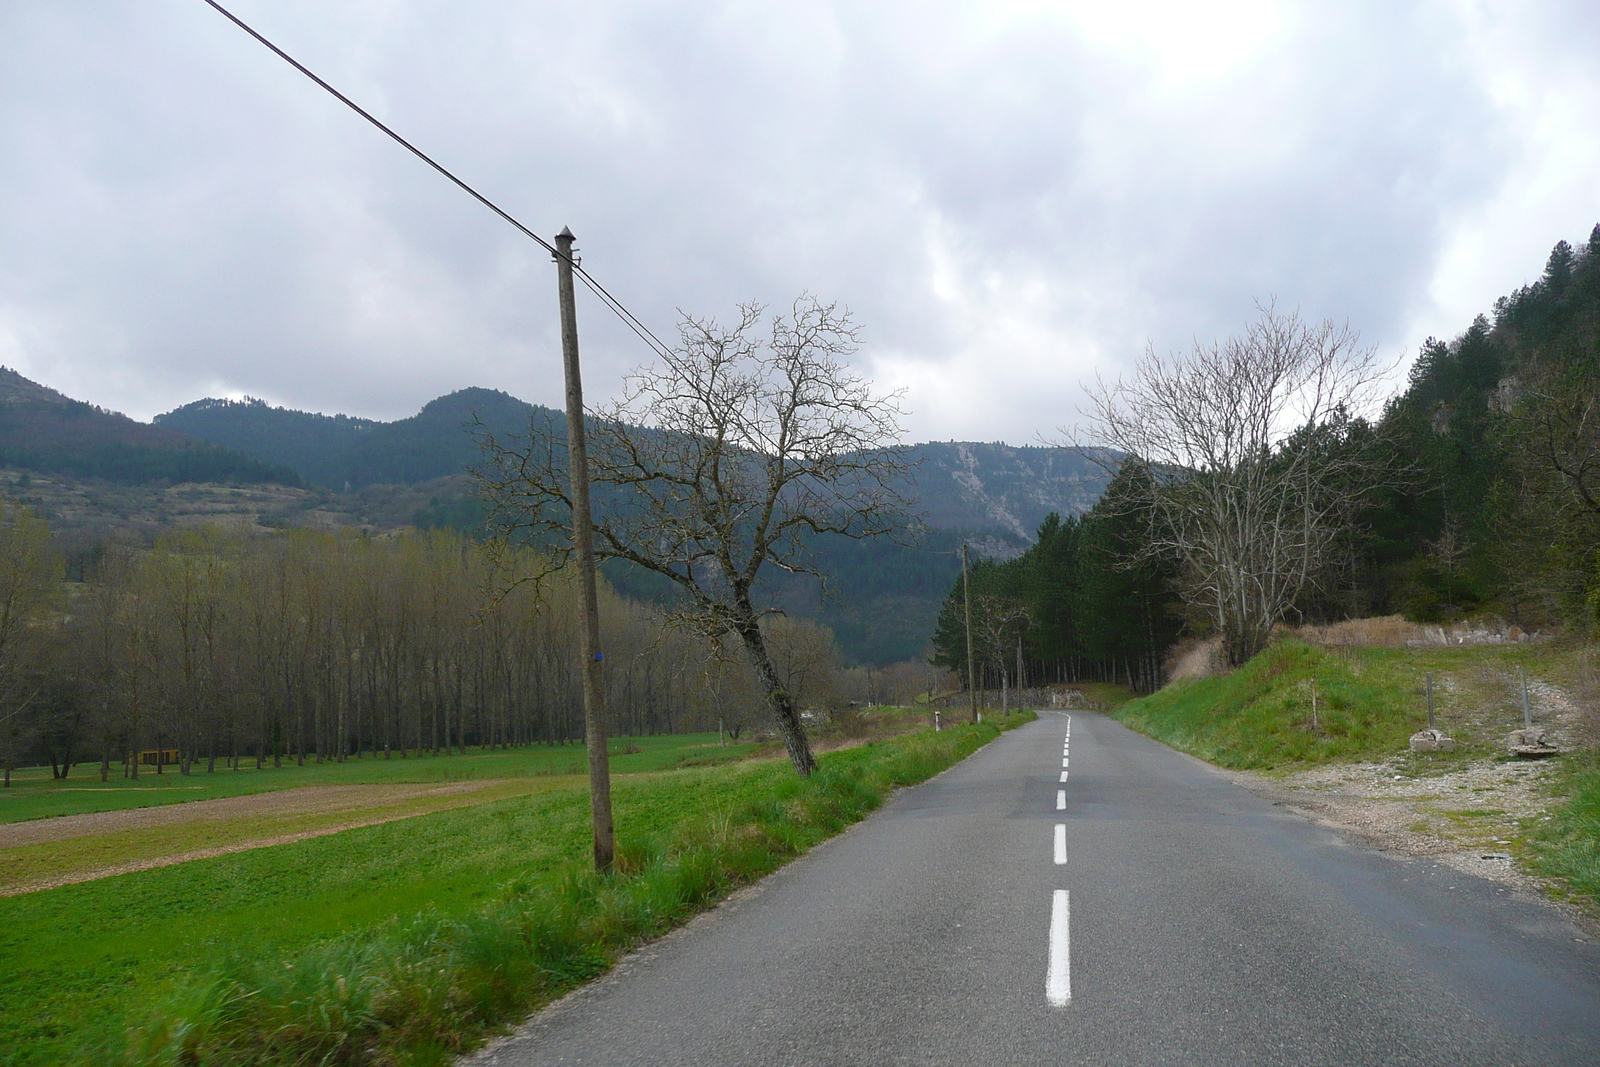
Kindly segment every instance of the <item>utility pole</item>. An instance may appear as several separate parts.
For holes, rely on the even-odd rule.
[[[1023,695],[1025,683],[1024,676],[1024,668],[1023,639],[1020,633],[1017,639],[1017,667],[1016,680],[1017,706],[1018,711],[1024,710],[1023,701]]]
[[[970,591],[968,571],[968,547],[964,543],[961,550],[964,605],[965,631],[966,637],[970,711],[973,722],[977,722],[979,713],[977,699],[974,649],[972,634]]]
[[[580,583],[580,647],[583,660],[583,694],[591,799],[594,862],[597,870],[609,873],[614,865],[615,846],[610,790],[604,696],[589,481],[573,277],[573,234],[566,227],[556,236],[561,335],[564,368],[573,545]]]
[[[1519,667],[1519,674],[1521,686],[1521,696],[1524,715],[1524,730],[1532,730],[1531,708],[1525,670]]]

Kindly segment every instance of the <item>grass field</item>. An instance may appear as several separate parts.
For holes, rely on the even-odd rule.
[[[297,767],[288,759],[283,767],[255,769],[254,760],[243,760],[240,771],[228,770],[219,760],[216,772],[207,774],[202,761],[186,776],[169,766],[162,775],[145,766],[137,780],[122,777],[121,763],[113,763],[110,781],[99,782],[99,763],[79,764],[66,780],[51,780],[49,767],[27,768],[14,772],[10,790],[0,790],[0,823],[208,799],[316,785],[435,783],[468,780],[523,778],[542,775],[586,775],[586,753],[581,743],[445,756],[373,757]],[[726,762],[745,758],[761,747],[754,743],[718,745],[716,733],[613,738],[609,744],[613,773],[628,774]]]
[[[1552,821],[1538,828],[1530,840],[1533,867],[1541,874],[1560,879],[1600,918],[1600,752],[1591,751],[1565,756],[1556,791],[1566,801],[1555,813]]]
[[[615,794],[622,872],[607,880],[588,874],[587,800],[580,782],[546,773],[549,789],[302,841],[0,899],[0,1062],[24,1066],[60,1063],[431,1063],[607,966],[619,951],[676,923],[738,885],[758,877],[873,809],[890,790],[936,773],[1000,732],[993,723],[906,736],[822,755],[819,774],[803,782],[779,759],[618,777]],[[694,748],[681,744],[637,754],[658,767],[682,765],[679,756]],[[458,773],[467,774],[473,758],[455,757]],[[507,777],[504,762],[483,777]],[[541,769],[538,754],[514,753]]]
[[[1560,650],[1544,646],[1511,645],[1458,648],[1325,648],[1287,639],[1279,641],[1239,669],[1217,677],[1177,682],[1154,694],[1112,709],[1111,714],[1126,724],[1168,744],[1225,767],[1266,771],[1336,761],[1381,759],[1407,752],[1410,735],[1427,725],[1425,676],[1434,673],[1436,723],[1459,743],[1456,752],[1414,757],[1416,771],[1442,770],[1466,760],[1502,754],[1504,734],[1522,724],[1515,679],[1518,666],[1534,676],[1560,669]],[[1312,722],[1313,684],[1317,702],[1317,722]]]
[[[281,791],[274,795],[295,803],[282,806],[253,805],[225,815],[207,810],[202,817],[123,829],[59,827],[53,819],[22,824],[30,829],[73,831],[69,837],[11,845],[0,852],[0,897],[230,852],[275,845],[350,829],[513,797],[580,787],[587,779],[566,775],[467,783],[471,788],[413,787],[424,792],[409,793],[392,786],[363,786]],[[186,810],[163,806],[157,814],[196,814],[213,805],[196,805]]]

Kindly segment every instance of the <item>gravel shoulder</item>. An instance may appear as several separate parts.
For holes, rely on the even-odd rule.
[[[1225,771],[1236,783],[1275,803],[1298,811],[1317,822],[1346,832],[1385,852],[1426,858],[1506,886],[1524,896],[1557,908],[1592,936],[1600,938],[1600,917],[1565,898],[1554,881],[1534,874],[1523,865],[1522,839],[1541,822],[1549,820],[1560,801],[1550,788],[1557,769],[1551,762],[1492,756],[1432,764],[1433,757],[1402,753],[1381,761],[1326,765],[1284,774]],[[1530,679],[1529,689],[1539,720],[1565,750],[1595,744],[1596,715],[1559,685]],[[1504,727],[1475,718],[1462,725],[1481,735]],[[1479,682],[1512,688],[1511,676],[1482,672]]]
[[[1327,766],[1281,776],[1225,771],[1234,781],[1275,804],[1293,808],[1321,823],[1350,833],[1376,848],[1411,856],[1424,856],[1548,901],[1546,888],[1552,883],[1522,870],[1514,855],[1517,840],[1532,821],[1548,819],[1555,802],[1544,786],[1552,767],[1542,763],[1478,760],[1441,775],[1415,777],[1407,773],[1406,761],[1398,758],[1390,761]]]

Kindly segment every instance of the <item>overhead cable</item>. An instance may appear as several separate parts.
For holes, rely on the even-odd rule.
[[[554,257],[561,257],[555,247],[507,212],[280,48],[215,0],[203,0],[209,5],[279,57],[489,209],[524,235],[545,249]],[[640,320],[573,259],[573,268],[585,285],[615,314],[658,355],[667,356],[671,350]]]

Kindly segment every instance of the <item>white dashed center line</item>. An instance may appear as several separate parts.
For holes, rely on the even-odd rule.
[[[1048,1002],[1053,1006],[1062,1007],[1068,1004],[1071,998],[1070,957],[1070,903],[1068,890],[1056,890],[1053,895],[1052,912],[1049,935],[1049,965],[1046,994]]]
[[[1049,940],[1049,959],[1046,992],[1047,1002],[1054,1007],[1066,1007],[1071,999],[1070,934],[1070,899],[1068,890],[1058,889],[1053,893]],[[1063,822],[1054,826],[1053,857],[1055,866],[1064,866],[1067,862],[1066,839],[1066,827]],[[1060,783],[1067,783],[1069,775],[1070,737],[1071,718],[1069,714],[1063,745]],[[1065,789],[1058,789],[1056,796],[1056,811],[1064,811],[1066,804]]]

